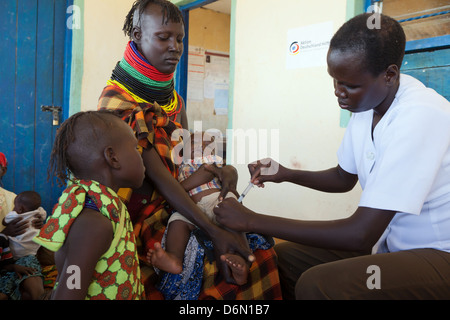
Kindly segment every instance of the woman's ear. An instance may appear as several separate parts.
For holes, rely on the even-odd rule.
[[[132,39],[135,43],[139,44],[142,36],[142,32],[139,26],[134,26],[131,33]]]
[[[398,66],[394,64],[392,64],[386,69],[385,76],[386,85],[391,86],[395,84],[398,81],[399,75],[400,74]]]
[[[118,159],[114,150],[112,146],[106,146],[104,150],[104,156],[105,160],[110,167],[116,169],[120,169],[121,167],[119,159]]]

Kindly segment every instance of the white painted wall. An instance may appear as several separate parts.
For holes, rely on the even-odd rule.
[[[286,69],[287,32],[290,29],[333,20],[334,32],[346,19],[346,0],[313,1],[303,0],[262,1],[256,0],[236,0],[235,19],[234,49],[235,53],[232,131],[256,129],[279,130],[279,141],[271,141],[279,144],[279,161],[284,166],[309,170],[320,170],[329,168],[337,165],[336,153],[345,130],[339,126],[340,110],[337,104],[331,79],[326,70],[326,66],[291,70]],[[347,194],[326,194],[286,183],[278,184],[267,184],[264,189],[253,188],[246,198],[245,205],[258,212],[292,218],[311,219],[331,219],[345,217],[353,213],[357,206],[360,193],[359,185],[355,190]],[[233,160],[240,174],[239,191],[243,191],[248,184],[249,174],[246,165],[237,163],[237,144],[234,140],[232,159],[229,155],[227,160]],[[248,155],[247,163],[257,159]]]
[[[84,0],[84,58],[81,99],[81,110],[96,110],[99,97],[117,62],[122,59],[128,39],[124,34],[122,30],[125,18],[135,0]]]

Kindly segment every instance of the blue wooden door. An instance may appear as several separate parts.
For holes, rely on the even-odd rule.
[[[442,49],[432,49],[428,51],[416,52],[405,54],[405,57],[403,61],[402,73],[408,74],[418,79],[428,87],[432,88],[442,95],[448,100],[450,101],[450,48],[444,48]]]
[[[41,194],[43,206],[49,214],[61,191],[57,186],[47,179],[47,169],[54,138],[58,125],[53,125],[52,113],[40,111],[43,104],[63,107],[64,95],[64,54],[66,31],[66,0],[0,0],[0,7],[0,151],[5,153],[9,163],[7,173],[3,178],[5,188],[16,193],[27,190],[35,190]]]

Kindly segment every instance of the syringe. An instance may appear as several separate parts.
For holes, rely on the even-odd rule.
[[[238,200],[238,202],[242,202],[243,199],[254,185],[252,182],[249,182],[249,184],[240,196]]]

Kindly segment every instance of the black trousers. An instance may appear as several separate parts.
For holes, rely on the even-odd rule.
[[[450,299],[450,253],[433,249],[418,249],[375,255],[361,253],[330,250],[306,246],[289,242],[284,242],[274,246],[278,259],[279,273],[284,299],[331,299],[340,300],[363,299]]]

